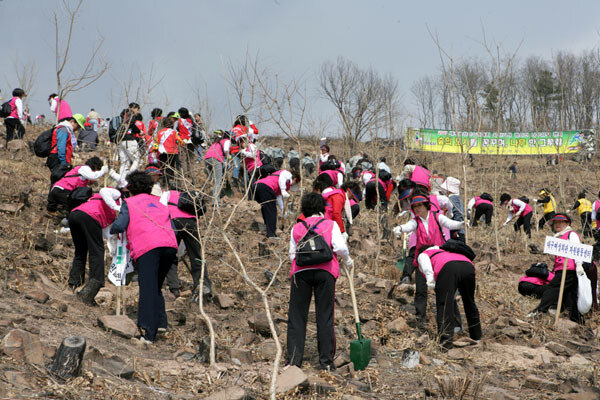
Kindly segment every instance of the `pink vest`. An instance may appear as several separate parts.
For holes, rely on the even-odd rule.
[[[416,267],[418,265],[417,259],[419,254],[419,248],[423,245],[433,245],[440,246],[446,242],[438,224],[439,223],[438,214],[429,210],[428,225],[429,234],[428,234],[420,217],[414,216],[417,223],[416,236],[416,246],[415,257],[413,263]]]
[[[596,200],[593,205],[594,208],[596,212],[596,219],[595,224],[596,222],[596,228],[600,228],[600,200]]]
[[[563,270],[564,257],[555,256],[555,259],[553,271],[556,272],[562,270]],[[567,264],[567,270],[574,270],[576,269],[576,265],[574,260],[572,259],[568,259]],[[560,237],[560,239],[567,240],[569,239],[570,232],[574,232],[580,238],[579,234],[573,231],[568,231]]]
[[[424,186],[430,189],[431,188],[430,184],[430,180],[431,174],[428,170],[424,168],[416,165],[411,175],[410,180],[416,183]]]
[[[295,258],[292,262],[292,267],[290,273],[290,278],[297,272],[312,269],[322,269],[332,274],[336,280],[339,276],[339,265],[336,254],[334,252],[332,260],[326,263],[316,265],[304,268],[300,268],[296,266]],[[336,223],[330,220],[325,220],[318,225],[314,231],[324,237],[327,243],[331,246],[333,225]],[[292,235],[296,244],[303,238],[307,231],[306,227],[301,223],[297,223],[292,230]],[[323,217],[310,217],[304,220],[309,227],[317,223]]]
[[[196,218],[196,216],[185,212],[181,210],[177,207],[180,195],[180,191],[170,190],[168,201],[168,208],[171,219],[178,218]]]
[[[282,170],[275,172],[264,178],[258,180],[256,184],[261,183],[266,185],[272,189],[275,193],[277,197],[281,195],[281,189],[279,186],[279,177]],[[290,186],[290,182],[286,182],[286,190],[289,190]]]
[[[438,276],[440,272],[447,263],[454,261],[460,261],[467,262],[472,264],[470,259],[463,255],[449,252],[438,249],[429,249],[424,252],[430,257],[433,269],[434,275],[434,280],[437,281]]]
[[[130,220],[126,231],[132,258],[136,260],[144,254],[153,249],[161,247],[166,247],[177,248],[177,242],[170,221],[168,208],[161,204],[158,197],[147,194],[141,194],[125,199],[128,207]]]
[[[326,170],[320,173],[322,174],[326,174],[331,178],[333,182],[333,186],[338,186],[338,171],[334,170]]]
[[[71,191],[78,187],[82,187],[87,186],[89,180],[82,180],[78,173],[81,166],[77,166],[72,169],[65,174],[64,176],[53,185],[64,189],[65,190]]]
[[[260,150],[257,150],[256,154],[256,158],[250,157],[245,157],[244,159],[244,163],[247,170],[247,171],[251,173],[254,169],[263,165],[261,160],[260,159]]]
[[[60,101],[55,112],[58,111],[58,119],[59,121],[65,118],[71,118],[73,114],[71,109],[68,103],[64,100],[61,99],[56,101]],[[54,98],[57,99],[59,98]]]
[[[11,112],[9,116],[9,118],[12,118],[19,119],[18,112],[16,105],[16,99],[19,97],[13,97],[9,102],[9,103],[11,107]]]
[[[323,193],[322,195],[326,203],[325,206],[325,214],[324,214],[326,219],[332,219],[333,217],[333,206],[329,203],[328,198],[336,194],[342,195],[345,200],[345,194],[343,190],[334,188],[333,190],[326,193]]]
[[[220,162],[224,162],[224,156],[223,149],[224,143],[227,139],[222,139],[222,140],[211,145],[207,151],[204,158],[205,160],[208,159],[212,158],[216,159]]]
[[[350,198],[349,201],[349,203],[351,207],[357,204],[359,204],[352,198]]]
[[[525,203],[525,208],[522,214],[520,215],[525,216],[533,211],[529,204]],[[511,202],[511,207],[512,213],[513,215],[517,213],[518,213],[519,209],[519,207],[518,207]]]
[[[536,277],[523,276],[519,281],[520,282],[526,282],[541,286],[544,285],[548,284],[554,277],[554,273],[553,272],[549,272],[548,279],[546,280]]]
[[[95,220],[100,224],[101,228],[105,228],[113,223],[116,218],[116,214],[103,200],[100,194],[93,194],[91,198],[86,202],[73,209],[73,211],[78,210],[84,212]],[[117,200],[117,204],[119,204],[120,200]]]
[[[493,204],[491,201],[480,198],[479,196],[475,196],[475,207],[477,207],[482,204],[488,204],[493,206]]]

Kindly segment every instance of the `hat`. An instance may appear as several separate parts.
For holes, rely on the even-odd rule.
[[[555,223],[553,222],[558,221],[567,222],[569,225],[571,222],[571,218],[567,215],[562,213],[558,213],[560,214],[556,214],[551,220],[551,223]]]
[[[145,171],[150,174],[157,174],[162,175],[162,173],[159,168],[158,168],[155,166],[150,166],[146,167]]]
[[[461,181],[456,178],[452,177],[448,177],[440,186],[442,189],[447,191],[452,194],[459,194],[460,192],[460,187]]]
[[[75,114],[72,116],[80,126],[82,128],[84,128],[84,125],[86,121],[86,118],[81,114]]]
[[[87,122],[83,125],[86,127],[91,127],[92,126],[91,123]]]
[[[414,189],[409,187],[399,192],[398,196],[399,200],[403,200],[408,198],[413,193]]]
[[[422,203],[429,203],[429,199],[425,196],[419,195],[412,197],[410,204],[411,204],[411,206]]]

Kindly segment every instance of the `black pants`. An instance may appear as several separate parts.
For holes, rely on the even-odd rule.
[[[72,191],[62,189],[57,187],[53,187],[49,192],[47,205],[46,207],[48,212],[56,212],[59,208],[62,210],[67,211],[69,206],[69,197]]]
[[[580,216],[582,227],[584,237],[592,237],[591,228],[592,224],[591,217],[591,212],[583,212]]]
[[[548,213],[545,213],[538,223],[538,228],[539,230],[543,229],[544,226],[546,222],[550,221],[555,215],[555,213],[556,212],[552,211]]]
[[[515,231],[519,231],[521,226],[523,226],[523,228],[528,237],[531,238],[531,220],[533,213],[534,212],[529,212],[526,216],[521,215],[514,224],[514,229]]]
[[[178,245],[183,239],[190,261],[192,278],[194,291],[198,287],[202,271],[202,264],[201,247],[198,232],[198,223],[196,218],[176,218],[172,220]],[[170,289],[179,289],[181,286],[178,276],[177,258],[171,267],[166,277],[167,285]],[[204,286],[212,287],[205,264],[204,281]]]
[[[357,217],[359,214],[360,210],[360,206],[358,203],[351,206],[351,214],[353,219]]]
[[[267,185],[263,183],[257,183],[254,187],[253,194],[254,192],[254,200],[258,202],[261,206],[261,212],[267,230],[266,235],[268,237],[276,237],[277,221],[277,204],[275,192]]]
[[[315,165],[313,164],[304,164],[303,167],[307,175],[312,175],[314,172]]]
[[[378,189],[379,195],[379,202],[383,205],[387,205],[387,195],[385,189],[382,184],[377,181],[372,181],[367,183],[365,190],[366,190],[365,199],[365,207],[368,209],[374,209],[377,204],[377,191]],[[376,188],[377,184],[377,189]]]
[[[168,247],[159,247],[151,250],[140,256],[136,261],[138,272],[139,291],[138,314],[138,325],[143,337],[150,341],[154,341],[158,328],[167,328],[167,317],[165,309],[165,304],[161,289],[167,273],[173,262],[176,257],[176,249]]]
[[[166,180],[167,187],[171,190],[177,190],[177,185],[176,176],[180,169],[180,162],[178,154],[168,154],[164,153],[159,155],[159,160],[161,164],[161,169],[163,173]]]
[[[476,207],[475,208],[475,213],[473,221],[473,227],[477,226],[479,220],[483,215],[485,218],[485,222],[488,228],[491,224],[493,213],[493,205],[485,203],[483,203]]]
[[[281,157],[274,157],[273,159],[273,163],[274,167],[278,170],[281,169],[282,164],[284,159]]]
[[[547,287],[547,285],[537,285],[530,282],[526,282],[522,281],[524,282],[519,282],[518,286],[518,290],[521,295],[526,296],[531,296],[536,298],[541,299],[543,294]]]
[[[46,161],[46,165],[50,171],[51,172],[54,168],[60,164],[60,161],[57,154],[55,153],[49,155]],[[56,182],[51,182],[51,184],[52,184]]]
[[[451,347],[454,333],[455,317],[455,296],[457,289],[460,294],[462,299],[470,337],[475,340],[481,339],[482,333],[479,314],[474,297],[476,284],[474,264],[464,261],[452,261],[446,263],[438,275],[435,288],[438,332],[440,336],[440,342],[446,349]]]
[[[290,169],[297,171],[299,171],[300,161],[298,158],[293,158],[288,161],[288,162]]]
[[[578,283],[577,275],[575,270],[567,270],[566,274],[561,311],[567,308],[569,312],[569,317],[573,322],[583,323],[583,318],[577,309]],[[558,304],[558,300],[563,270],[555,271],[555,277],[551,280],[543,294],[539,305],[537,306],[536,311],[543,312],[547,312],[549,308]]]
[[[327,368],[334,369],[333,362],[335,350],[334,313],[335,285],[335,277],[325,270],[316,269],[296,273],[291,279],[291,285],[288,318],[287,345],[287,360],[289,364],[301,367],[305,345],[306,327],[311,299],[314,291],[319,360],[320,368]]]
[[[97,221],[83,211],[75,210],[68,217],[71,236],[75,247],[75,254],[73,260],[71,269],[69,273],[68,284],[77,287],[83,284],[85,277],[85,270],[86,262],[89,253],[89,280],[93,279],[103,283],[105,279],[104,260],[104,246],[101,226]]]
[[[17,118],[6,118],[4,121],[6,128],[6,143],[14,139],[22,139],[25,133],[25,129],[21,121]]]

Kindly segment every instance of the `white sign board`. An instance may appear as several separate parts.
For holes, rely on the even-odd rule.
[[[562,239],[557,238],[550,236],[546,236],[544,249],[544,253],[550,254],[567,258],[582,262],[591,262],[592,258],[593,246],[584,244],[578,244]]]

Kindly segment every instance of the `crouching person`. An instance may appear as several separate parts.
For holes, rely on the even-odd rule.
[[[78,297],[86,304],[95,305],[94,299],[100,288],[104,286],[105,277],[104,262],[104,247],[103,236],[108,237],[108,227],[113,223],[120,208],[121,191],[111,188],[102,188],[98,194],[94,194],[89,200],[73,209],[68,218],[70,230],[75,249],[75,253],[68,279],[68,285],[72,290],[84,284],[86,261],[89,253],[89,279],[85,287],[78,293]]]
[[[142,335],[141,341],[154,342],[158,328],[167,328],[167,319],[164,300],[161,289],[167,273],[176,258],[177,242],[171,225],[168,207],[161,204],[158,197],[150,194],[153,186],[153,181],[150,175],[141,171],[133,171],[126,178],[131,196],[124,200],[117,218],[111,227],[110,234],[116,234],[126,232],[131,256],[138,270],[139,290],[138,317],[138,326]]]
[[[436,246],[424,246],[419,249],[418,263],[419,268],[425,277],[428,288],[435,289],[438,332],[440,339],[440,343],[446,350],[452,348],[455,316],[454,312],[455,294],[458,289],[461,296],[468,325],[469,335],[473,340],[480,340],[482,335],[479,312],[475,303],[474,295],[476,286],[475,269],[470,259],[460,254],[445,251]]]
[[[292,265],[290,274],[291,284],[288,318],[287,345],[287,364],[295,365],[299,367],[302,365],[309,308],[313,291],[315,299],[319,364],[320,369],[335,369],[333,362],[335,351],[334,316],[335,283],[339,275],[339,258],[349,267],[353,266],[353,261],[350,257],[346,241],[335,221],[324,219],[325,201],[319,193],[308,193],[302,198],[301,207],[302,214],[306,217],[293,227],[291,235],[289,252]],[[312,258],[315,253],[302,252],[304,240],[315,236],[309,233],[309,228],[324,239],[325,245],[317,238],[323,246],[319,254],[327,253],[326,257]],[[321,261],[328,258],[330,260],[311,265],[311,261]]]
[[[547,265],[544,263],[535,263],[527,270],[525,275],[519,280],[518,289],[519,293],[524,296],[532,296],[541,299],[543,294],[547,287],[547,286],[554,277],[554,273],[549,271]]]

